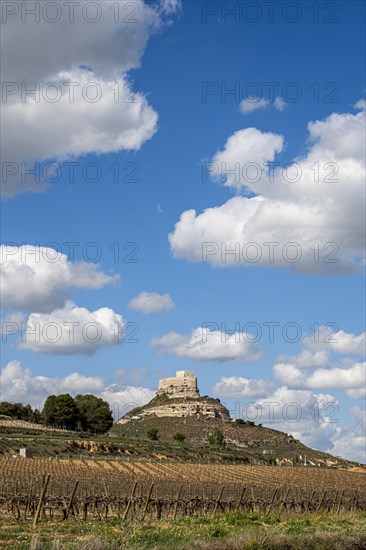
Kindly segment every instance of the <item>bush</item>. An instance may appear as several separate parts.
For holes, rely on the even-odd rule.
[[[212,433],[208,438],[209,444],[218,447],[224,447],[225,444],[224,435],[223,431],[216,427],[215,427]]]
[[[159,440],[159,430],[155,428],[153,428],[149,430],[148,429],[147,436],[150,440]]]
[[[180,443],[185,442],[183,441],[187,438],[186,437],[184,434],[178,432],[178,433],[175,434],[173,438],[174,438],[174,440]]]

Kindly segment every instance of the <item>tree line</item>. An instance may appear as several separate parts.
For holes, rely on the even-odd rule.
[[[18,403],[0,402],[0,415],[4,415],[15,419],[42,424],[48,427],[89,432],[92,433],[105,433],[113,426],[113,417],[112,412],[108,403],[102,399],[90,394],[83,395],[79,394],[73,397],[69,394],[63,394],[59,395],[52,395],[48,397],[41,411],[34,409],[29,405]]]

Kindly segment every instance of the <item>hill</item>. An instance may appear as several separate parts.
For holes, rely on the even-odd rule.
[[[0,455],[11,456],[19,454],[19,448],[28,448],[30,456],[41,458],[50,457],[95,456],[133,460],[161,460],[181,462],[237,462],[251,464],[301,465],[340,468],[356,467],[358,464],[308,447],[288,434],[241,419],[231,419],[228,409],[217,399],[206,396],[200,397],[196,379],[192,371],[178,371],[175,377],[160,380],[156,396],[146,405],[131,410],[115,423],[109,433],[101,435],[48,428],[41,424],[20,420],[13,420],[7,416],[0,416]]]
[[[183,447],[205,449],[206,456],[221,454],[232,454],[232,459],[252,463],[302,464],[341,467],[350,463],[346,460],[320,451],[313,450],[287,434],[273,429],[252,425],[252,423],[240,423],[207,418],[185,417],[187,418],[159,417],[151,415],[142,418],[132,419],[125,423],[116,423],[112,429],[110,434],[123,435],[129,440],[146,440],[148,431],[157,428],[160,444],[174,445],[174,435],[179,432],[185,436]],[[215,428],[221,431],[224,437],[224,444],[221,448],[210,444],[209,439],[214,433]]]
[[[127,439],[142,440],[155,431],[160,444],[173,445],[177,434],[181,434],[185,447],[204,449],[207,455],[221,453],[232,454],[238,460],[251,463],[294,464],[302,464],[312,466],[323,466],[342,467],[348,465],[349,461],[308,447],[288,434],[240,419],[234,420],[230,418],[229,410],[221,404],[220,400],[206,396],[200,397],[196,379],[192,371],[178,371],[176,377],[160,380],[157,395],[147,404],[129,411],[111,429],[111,434],[123,436]],[[220,436],[220,441],[215,441],[215,434]]]

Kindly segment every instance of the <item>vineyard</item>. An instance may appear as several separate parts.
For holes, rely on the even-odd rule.
[[[292,467],[151,462],[133,462],[105,460],[55,460],[0,458],[0,510],[2,514],[23,521],[28,519],[36,523],[40,519],[64,520],[70,518],[89,520],[99,520],[116,517],[124,520],[131,516],[141,520],[147,517],[160,519],[212,515],[231,511],[254,512],[268,512],[276,509],[282,512],[317,512],[325,510],[337,514],[359,510],[366,510],[366,477],[364,473],[306,467]]]

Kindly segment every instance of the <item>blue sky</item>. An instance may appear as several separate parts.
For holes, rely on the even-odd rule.
[[[266,402],[278,402],[275,427],[293,433],[309,445],[363,461],[364,443],[364,306],[362,181],[364,121],[362,112],[365,87],[363,2],[280,3],[271,23],[266,5],[258,1],[258,22],[247,21],[256,15],[248,2],[166,2],[134,3],[138,15],[135,23],[114,22],[105,1],[100,21],[93,25],[78,13],[73,23],[52,26],[41,13],[39,24],[19,13],[3,18],[6,63],[5,82],[19,85],[39,82],[43,94],[48,82],[57,82],[63,94],[59,102],[47,102],[41,94],[38,104],[10,90],[3,105],[5,168],[18,167],[16,176],[3,175],[2,228],[4,286],[3,290],[2,399],[39,403],[50,393],[60,390],[98,393],[114,403],[145,402],[152,396],[160,377],[172,375],[177,369],[194,369],[202,394],[218,395],[232,409],[256,402],[266,425]],[[90,342],[20,343],[22,331],[9,336],[13,324],[37,323],[94,322],[101,307],[106,328],[115,322],[127,336],[136,328],[138,343],[114,342],[107,338],[94,346]],[[22,164],[58,162],[61,178],[45,187],[29,178],[21,183]],[[103,90],[103,98],[94,104],[78,96],[72,105],[64,90],[66,80],[82,84],[97,82]],[[248,241],[257,243],[263,259],[250,265],[229,255],[221,262],[222,243],[241,252]],[[43,40],[40,57],[22,59],[15,71],[16,53],[12,47],[21,27],[24,51],[32,50],[34,29]],[[53,263],[21,254],[20,245],[58,249],[64,256]],[[262,179],[252,184],[243,177],[229,176],[236,163],[263,165]],[[315,402],[336,404],[338,423],[314,422],[312,408]],[[109,86],[117,81],[121,91],[128,81],[134,103],[112,101]],[[314,163],[336,165],[338,182],[323,181],[332,170],[320,171],[321,182],[314,183]],[[297,183],[284,183],[282,167],[297,162],[303,174]],[[282,416],[284,405],[295,402],[302,409],[302,419],[292,423]],[[280,251],[294,241],[303,255],[299,262],[284,261]],[[324,263],[324,246],[335,242],[334,263]],[[267,240],[279,242],[273,263],[267,261]],[[214,243],[219,250],[202,261],[204,242]],[[264,166],[275,159],[275,180],[269,184]],[[321,243],[320,263],[314,262],[313,242]],[[249,343],[246,334],[260,328],[257,344]],[[221,177],[202,177],[208,165]],[[329,322],[328,329],[320,329],[320,343],[315,343],[315,331]],[[274,337],[270,342],[268,323],[276,323]],[[73,182],[67,162],[77,163]],[[101,176],[92,183],[94,162]],[[143,292],[148,294],[136,301],[134,309],[129,303]],[[237,4],[237,20],[228,12]],[[319,23],[311,8],[319,6]],[[60,52],[55,62],[51,52]],[[119,165],[118,182],[113,181]],[[296,339],[295,326],[302,331]]]

